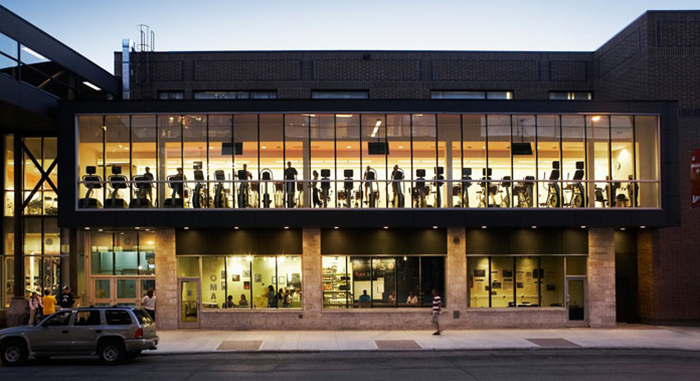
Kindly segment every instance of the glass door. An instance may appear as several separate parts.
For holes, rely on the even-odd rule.
[[[140,305],[141,300],[150,287],[155,290],[155,280],[151,278],[93,278],[93,299],[92,304],[96,306],[113,306],[115,305],[129,307],[135,307]]]
[[[584,326],[587,321],[586,290],[586,278],[567,278],[567,297],[566,299],[568,315],[568,320],[570,324],[576,325],[580,324]]]
[[[200,297],[199,292],[200,288],[199,283],[199,279],[180,279],[180,311],[179,328],[199,328]]]
[[[138,283],[137,279],[115,279],[116,285],[116,305],[120,306],[129,307],[134,307],[138,305],[140,301],[138,297],[139,293],[137,287],[138,289]]]

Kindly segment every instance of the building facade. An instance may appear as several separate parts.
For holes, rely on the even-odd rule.
[[[31,212],[32,199],[61,200],[61,208],[40,207],[38,229],[27,222],[9,228],[7,200],[5,221],[4,304],[8,306],[34,287],[46,287],[48,241],[61,242],[56,268],[63,274],[51,284],[70,283],[84,305],[136,305],[150,287],[158,294],[158,325],[162,328],[277,329],[420,329],[428,325],[432,289],[443,295],[446,325],[454,328],[612,326],[618,322],[679,322],[700,320],[700,287],[691,280],[699,260],[693,248],[696,213],[690,209],[689,150],[698,144],[700,12],[649,12],[594,52],[289,51],[265,52],[135,52],[127,42],[123,51],[115,53],[115,78],[122,86],[110,89],[111,99],[61,102],[52,125],[30,142],[22,131],[5,130],[6,170],[5,195]],[[52,160],[44,159],[34,181],[49,183],[21,193],[13,189],[38,161],[6,152],[21,139],[20,149],[45,157],[57,154],[58,176],[51,179]],[[40,249],[43,257],[38,265],[31,261]]]

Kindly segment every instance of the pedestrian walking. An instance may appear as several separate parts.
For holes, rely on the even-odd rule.
[[[439,317],[441,312],[441,298],[438,293],[436,289],[433,289],[432,292],[433,299],[432,316],[432,322],[436,328],[436,332],[433,333],[433,335],[440,335]]]
[[[156,321],[156,298],[153,288],[149,288],[146,295],[144,297],[141,302],[142,306],[151,316],[154,322]]]

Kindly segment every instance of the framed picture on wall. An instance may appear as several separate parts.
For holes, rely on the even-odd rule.
[[[242,275],[243,278],[250,278],[250,270],[243,270]]]
[[[286,277],[284,276],[280,276],[279,278],[279,282],[278,284],[282,286],[286,285]]]
[[[261,274],[255,274],[254,276],[254,280],[257,284],[258,283],[262,281],[262,277]]]
[[[502,286],[501,282],[493,282],[492,285],[492,289],[501,289],[502,287]]]
[[[277,279],[276,276],[273,275],[271,278],[271,284],[275,284],[277,283]]]
[[[292,273],[291,278],[291,283],[292,285],[301,286],[301,281],[300,279],[301,277],[299,273]]]
[[[506,278],[511,278],[513,277],[513,273],[512,270],[503,270],[503,277]]]
[[[225,281],[221,281],[221,290],[225,290],[226,288],[226,283]]]
[[[524,288],[524,283],[522,282],[517,282],[517,288]]]
[[[477,277],[484,277],[486,272],[485,269],[475,269],[474,272],[474,276]]]
[[[221,270],[220,273],[220,279],[226,279],[226,274],[225,270]]]
[[[240,280],[240,274],[233,274],[232,277],[232,282],[239,282]]]
[[[244,290],[249,290],[250,288],[250,282],[248,281],[244,281]]]

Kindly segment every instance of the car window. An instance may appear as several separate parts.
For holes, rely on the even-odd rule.
[[[134,313],[138,320],[141,325],[147,325],[152,323],[153,322],[152,318],[146,311],[142,310],[136,310],[135,308]]]
[[[108,325],[131,325],[132,321],[130,314],[126,311],[120,310],[105,310],[105,315],[106,321]]]
[[[92,311],[78,311],[75,318],[74,322],[74,326],[92,326],[101,324],[100,314],[99,310],[94,310]]]
[[[46,326],[66,326],[69,324],[72,311],[62,311],[56,313],[48,318],[43,324]]]

